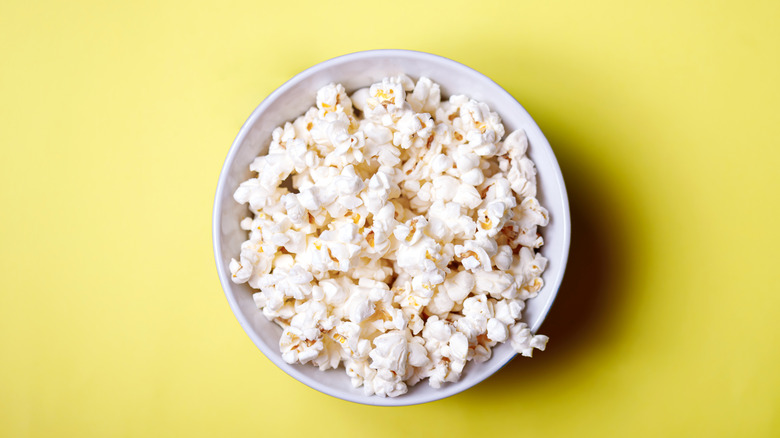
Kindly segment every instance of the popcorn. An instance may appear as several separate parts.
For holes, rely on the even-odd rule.
[[[282,352],[282,357],[285,362],[292,364],[297,362],[306,363],[316,358],[325,346],[320,339],[314,340],[301,338],[301,332],[291,327],[284,330],[280,339],[280,348]]]
[[[423,230],[428,222],[424,216],[418,216],[402,224],[397,225],[393,232],[394,235],[398,241],[405,245],[410,246],[418,242],[423,235]]]
[[[352,103],[349,97],[347,97],[344,87],[340,84],[330,84],[317,91],[316,102],[317,108],[320,108],[320,114],[324,115],[330,112],[338,113],[343,112],[348,115],[352,115]]]
[[[403,85],[399,82],[390,78],[386,78],[380,83],[373,84],[369,89],[369,93],[364,108],[365,117],[370,120],[379,122],[384,126],[391,126],[398,122],[405,112],[411,108],[409,104],[405,101],[406,95]]]
[[[455,255],[461,259],[462,266],[468,270],[475,271],[479,269],[488,270],[488,271],[492,269],[492,262],[488,253],[476,240],[468,240],[462,245],[455,245],[454,247]]]
[[[410,272],[430,272],[436,270],[436,263],[438,256],[442,246],[430,237],[424,236],[418,241],[412,245],[401,243],[396,250],[396,264],[399,268],[407,270]]]
[[[508,337],[509,332],[506,324],[496,318],[490,318],[487,322],[486,329],[487,327],[487,337],[491,340],[497,342],[504,342]]]
[[[234,283],[245,283],[250,277],[252,273],[252,264],[245,261],[243,264],[239,262],[232,258],[229,267]]]
[[[375,347],[369,354],[372,360],[370,367],[378,370],[383,369],[388,370],[401,375],[405,374],[408,356],[407,342],[405,333],[399,330],[395,330],[378,336],[372,341]]]
[[[442,175],[433,179],[432,184],[435,195],[433,197],[434,200],[447,202],[452,200],[458,192],[460,185],[457,179],[448,175]]]
[[[497,252],[492,258],[493,263],[497,269],[504,271],[508,270],[514,258],[511,246],[507,245],[502,245],[497,248]]]
[[[532,335],[530,331],[525,323],[515,323],[510,329],[510,341],[514,350],[524,356],[531,357],[534,349],[536,349],[544,351],[549,337],[542,335]]]
[[[239,224],[249,236],[229,265],[232,280],[258,290],[251,296],[261,313],[283,328],[279,349],[287,363],[309,363],[324,370],[343,366],[353,385],[368,394],[393,397],[405,394],[410,386],[426,379],[433,388],[459,379],[468,361],[488,361],[496,344],[507,342],[521,355],[530,356],[534,349],[544,350],[548,337],[532,334],[521,318],[526,300],[539,294],[547,261],[537,250],[544,242],[537,230],[549,223],[549,214],[536,198],[536,168],[526,155],[529,141],[521,129],[506,136],[499,116],[483,103],[456,94],[443,102],[439,85],[424,77],[416,81],[404,75],[389,77],[349,95],[341,84],[327,84],[316,93],[315,105],[298,118],[272,131],[268,154],[256,158],[249,167],[258,175],[240,184],[233,196],[238,203],[247,204],[253,213]]]
[[[486,330],[487,320],[495,315],[490,307],[487,297],[483,294],[479,294],[468,298],[463,301],[463,309],[461,313],[467,318],[473,321],[481,333]]]
[[[474,275],[467,271],[461,271],[448,276],[443,288],[453,302],[462,302],[471,293],[474,288],[476,283]]]
[[[411,106],[414,112],[421,112],[430,114],[434,113],[441,100],[440,92],[440,88],[438,84],[433,83],[430,79],[423,77],[416,84],[411,95],[407,99]]]
[[[515,283],[515,279],[509,272],[493,270],[491,271],[477,271],[474,273],[475,285],[476,286],[474,290],[478,293],[487,294],[496,299],[503,298],[513,299],[517,291],[517,286]]]
[[[367,291],[363,290],[353,290],[349,299],[347,300],[346,305],[348,320],[354,323],[358,324],[365,320],[369,317],[374,314],[375,308],[374,302],[370,298]]]
[[[443,173],[452,168],[454,162],[452,158],[444,154],[437,154],[432,161],[431,166],[431,171],[438,174]]]
[[[399,146],[403,149],[408,149],[413,146],[419,148],[423,147],[430,144],[429,140],[434,139],[431,137],[434,127],[434,123],[430,115],[425,113],[420,114],[416,114],[412,112],[406,112],[397,123],[397,130],[393,136],[393,144]]]
[[[454,197],[453,196],[452,201],[468,209],[475,209],[482,201],[481,196],[475,187],[467,183],[461,183],[458,187]]]

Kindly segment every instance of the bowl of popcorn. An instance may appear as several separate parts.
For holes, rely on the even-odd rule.
[[[267,97],[248,118],[233,143],[220,174],[213,212],[213,235],[216,264],[229,305],[246,333],[269,359],[293,378],[328,395],[363,404],[395,406],[423,403],[454,395],[488,378],[517,355],[530,357],[534,350],[544,350],[548,339],[537,331],[550,308],[562,280],[569,250],[570,228],[568,201],[562,175],[551,147],[532,118],[511,95],[483,74],[447,58],[406,50],[377,50],[349,54],[320,63],[298,74]]]

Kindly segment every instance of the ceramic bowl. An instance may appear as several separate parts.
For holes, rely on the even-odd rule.
[[[570,219],[567,194],[560,169],[550,145],[536,123],[515,98],[488,77],[458,62],[432,54],[402,50],[376,50],[349,54],[322,62],[298,74],[274,91],[254,110],[241,128],[230,149],[219,176],[213,211],[213,245],[219,277],[230,307],[244,330],[259,349],[275,364],[295,379],[321,392],[349,401],[371,405],[397,406],[424,403],[450,396],[465,390],[488,378],[512,359],[516,355],[508,343],[498,345],[488,361],[481,363],[468,362],[459,382],[448,383],[437,389],[431,388],[425,380],[410,388],[407,394],[393,398],[364,395],[362,388],[353,388],[343,368],[323,372],[311,365],[291,365],[283,361],[279,349],[280,328],[265,318],[255,305],[250,287],[246,284],[234,284],[230,279],[229,264],[231,257],[238,257],[240,245],[247,237],[247,233],[239,228],[239,221],[248,214],[246,206],[237,204],[231,196],[241,182],[252,177],[248,166],[256,156],[267,152],[272,129],[299,116],[312,106],[318,89],[331,82],[344,84],[348,92],[367,86],[388,76],[404,73],[415,79],[425,75],[441,86],[443,99],[453,94],[462,94],[486,103],[501,116],[507,133],[523,127],[529,140],[529,155],[536,165],[538,173],[538,199],[550,212],[550,225],[541,229],[545,242],[540,252],[550,260],[543,276],[545,285],[536,298],[527,301],[523,319],[535,333],[550,309],[562,280],[567,260],[570,240]],[[550,348],[555,348],[555,339],[551,339]]]

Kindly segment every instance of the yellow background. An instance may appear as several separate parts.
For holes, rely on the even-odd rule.
[[[773,1],[387,2],[226,1],[65,2],[5,0],[0,9],[0,436],[374,436],[587,436],[780,436],[780,234],[778,224],[780,189],[780,3]],[[242,122],[267,94],[300,70],[340,54],[375,48],[417,49],[450,57],[487,74],[511,92],[537,120],[560,159],[574,214],[570,269],[542,332],[552,337],[547,350],[530,360],[516,360],[480,386],[443,401],[405,408],[376,408],[349,403],[318,393],[281,372],[255,348],[230,311],[218,281],[211,246],[211,208],[220,167]]]

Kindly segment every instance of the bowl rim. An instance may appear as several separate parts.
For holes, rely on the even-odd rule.
[[[559,273],[551,283],[545,284],[545,288],[550,288],[550,297],[533,326],[529,323],[529,327],[534,333],[545,319],[557,296],[565,271],[569,256],[571,229],[570,208],[566,188],[558,161],[548,141],[535,121],[515,97],[500,85],[484,74],[466,65],[443,56],[421,51],[398,49],[376,49],[349,53],[317,63],[296,74],[265,97],[242,125],[232,143],[221,168],[216,188],[212,216],[212,242],[217,271],[223,291],[234,316],[255,345],[270,361],[291,377],[311,388],[334,397],[359,404],[379,406],[408,406],[440,400],[459,393],[484,381],[511,361],[517,354],[510,355],[505,361],[498,361],[490,367],[482,379],[466,385],[459,385],[462,381],[454,382],[442,387],[435,392],[433,397],[391,397],[367,396],[340,392],[302,373],[295,367],[283,361],[278,351],[266,351],[265,343],[254,333],[254,329],[242,314],[237,301],[230,291],[230,282],[222,256],[220,245],[221,215],[223,204],[221,195],[227,182],[229,168],[250,130],[265,111],[273,102],[295,85],[327,67],[361,58],[368,59],[382,57],[397,57],[437,62],[448,65],[454,69],[474,74],[495,87],[497,92],[505,94],[528,116],[528,124],[536,128],[544,141],[543,147],[547,149],[552,159],[556,182],[560,188],[560,200],[564,215],[562,219],[562,250]]]

